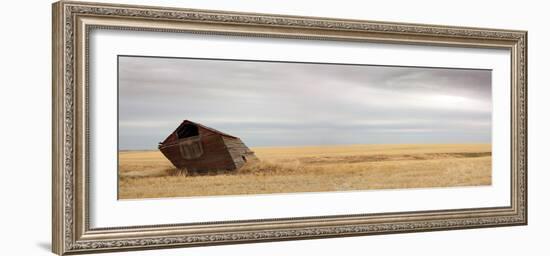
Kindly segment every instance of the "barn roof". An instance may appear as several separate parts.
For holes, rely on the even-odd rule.
[[[219,135],[226,137],[238,139],[238,137],[233,136],[215,129],[189,120],[183,120],[181,124],[167,137],[161,142],[159,142],[159,145],[161,145],[169,142],[175,140],[175,134],[180,128],[181,127],[186,124],[191,124]]]
[[[224,136],[234,138],[238,138],[234,136],[233,136],[215,129],[189,120],[184,120],[178,127],[178,128],[187,123],[190,123],[197,126],[210,131],[217,134]]]

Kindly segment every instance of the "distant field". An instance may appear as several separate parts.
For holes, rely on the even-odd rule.
[[[237,171],[232,173],[221,173],[216,175],[186,176],[180,171],[175,169],[167,159],[158,151],[119,151],[119,199],[126,199],[249,194],[311,192],[381,189],[465,186],[491,185],[491,144],[415,144],[413,145],[367,145],[288,147],[258,147],[252,149],[261,160],[257,163],[251,163]]]

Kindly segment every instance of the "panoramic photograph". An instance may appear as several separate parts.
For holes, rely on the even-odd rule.
[[[129,199],[292,193],[455,187],[491,185],[492,174],[491,141],[492,117],[491,70],[423,67],[384,66],[336,63],[321,63],[136,56],[118,56],[118,199]]]

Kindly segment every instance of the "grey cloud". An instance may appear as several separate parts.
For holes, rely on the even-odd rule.
[[[184,59],[134,57],[119,57],[119,145],[121,149],[153,148],[184,119],[194,120],[238,136],[251,146],[326,144],[382,143],[410,143],[491,142],[491,71],[479,70],[351,65],[342,65]]]

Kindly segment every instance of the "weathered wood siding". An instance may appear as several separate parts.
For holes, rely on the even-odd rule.
[[[252,161],[257,161],[258,159],[254,154],[240,139],[236,138],[227,137],[223,137],[223,140],[232,159],[237,169],[241,167],[246,163]]]
[[[195,138],[188,138],[172,141],[174,142],[163,144],[160,148],[161,152],[172,162],[172,164],[178,168],[184,169],[184,168],[190,171],[202,171],[225,170],[232,170],[237,168],[225,145],[223,137],[206,129],[199,128],[199,138],[202,148],[202,153],[199,157],[192,159],[185,159],[184,156],[188,156],[190,154],[182,154],[180,143],[192,139],[197,139]],[[194,152],[190,155],[195,155]]]
[[[245,163],[258,160],[254,153],[238,138],[206,126],[186,120],[184,120],[164,141],[159,144],[159,149],[173,165],[180,169],[186,169],[191,172],[203,172],[223,170],[234,170],[242,167]]]
[[[176,132],[174,132],[168,136],[163,143],[168,144],[174,143],[174,142],[178,140],[177,137]]]

